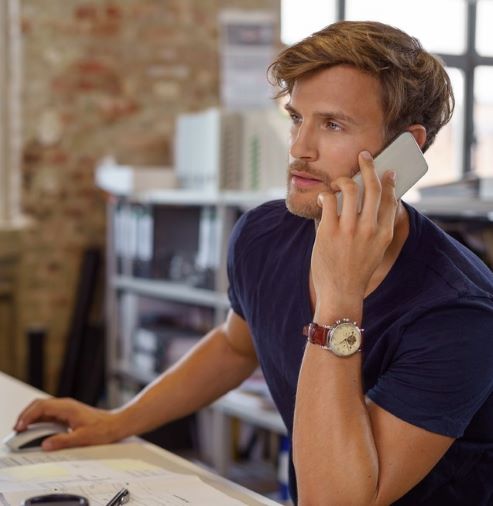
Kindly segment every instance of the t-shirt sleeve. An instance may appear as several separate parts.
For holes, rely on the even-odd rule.
[[[246,225],[247,217],[244,213],[235,224],[231,233],[228,244],[227,266],[228,282],[228,296],[232,310],[244,319],[245,319],[245,313],[242,304],[240,295],[241,293],[241,253],[241,244],[244,228]]]
[[[490,305],[477,300],[470,300],[465,303],[451,305],[429,312],[418,318],[402,330],[401,340],[391,364],[367,395],[376,404],[403,420],[432,432],[453,437],[461,437],[472,418],[493,391],[493,311]]]

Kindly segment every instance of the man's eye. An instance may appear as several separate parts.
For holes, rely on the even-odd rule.
[[[341,130],[341,126],[338,124],[332,121],[329,120],[325,122],[325,128],[329,129],[330,130],[340,131]]]
[[[301,118],[297,115],[292,113],[290,115],[291,121],[294,123],[292,124],[297,124],[301,122]]]

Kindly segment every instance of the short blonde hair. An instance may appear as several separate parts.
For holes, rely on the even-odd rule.
[[[271,81],[281,88],[276,97],[290,94],[296,81],[314,72],[337,65],[350,65],[377,78],[381,84],[383,105],[387,138],[392,138],[412,124],[421,124],[426,128],[427,136],[424,151],[432,144],[438,131],[450,120],[455,105],[451,82],[440,60],[423,49],[419,41],[396,28],[377,22],[342,21],[330,25],[282,51],[269,68]]]

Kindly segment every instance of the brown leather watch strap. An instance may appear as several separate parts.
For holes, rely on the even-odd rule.
[[[304,326],[303,331],[303,335],[305,335],[312,344],[316,344],[324,347],[328,347],[328,336],[330,332],[333,327],[329,326],[321,326],[313,322],[312,322]]]

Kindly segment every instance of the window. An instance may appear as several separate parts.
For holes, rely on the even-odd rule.
[[[0,225],[9,224],[18,217],[19,211],[21,133],[20,129],[20,26],[19,4],[17,0],[6,0],[0,3]]]
[[[476,144],[477,148],[473,152],[473,164],[477,169],[477,173],[482,176],[491,176],[493,172],[493,65],[477,67],[476,71],[474,93],[474,111]]]
[[[463,53],[466,45],[466,28],[464,23],[466,6],[465,2],[461,0],[413,0],[412,4],[407,2],[407,7],[403,3],[392,0],[346,0],[346,19],[353,20],[364,20],[368,19],[380,21],[397,27],[418,38],[426,49],[433,52],[442,52],[456,54]],[[447,22],[437,23],[438,19],[442,18],[445,11],[447,15]]]
[[[477,7],[477,31],[476,46],[479,54],[485,56],[493,56],[493,37],[491,37],[491,22],[493,19],[493,2],[490,0],[479,0]]]
[[[304,0],[301,2],[298,0],[282,0],[281,11],[281,38],[284,43],[288,44],[292,44],[312,33],[335,21],[336,15],[335,3],[330,1],[310,0]]]
[[[430,169],[420,182],[416,185],[417,187],[441,183],[460,179],[462,172],[462,155],[463,147],[462,128],[464,121],[464,84],[465,80],[463,71],[458,69],[448,67],[447,71],[451,80],[455,98],[455,110],[451,121],[441,129],[434,142],[425,155]]]
[[[468,173],[474,173],[483,176],[493,176],[493,39],[491,35],[491,21],[493,17],[493,0],[415,0],[411,2],[397,2],[393,0],[329,0],[311,5],[309,9],[305,8],[307,2],[300,2],[304,8],[300,13],[293,6],[295,0],[282,0],[282,37],[284,42],[289,44],[338,19],[363,20],[369,19],[393,25],[418,38],[426,49],[440,56],[444,61],[452,83],[456,100],[456,108],[453,119],[438,135],[434,144],[426,154],[431,169],[421,183],[423,185],[454,180]],[[306,27],[300,23],[308,9],[313,22]]]

